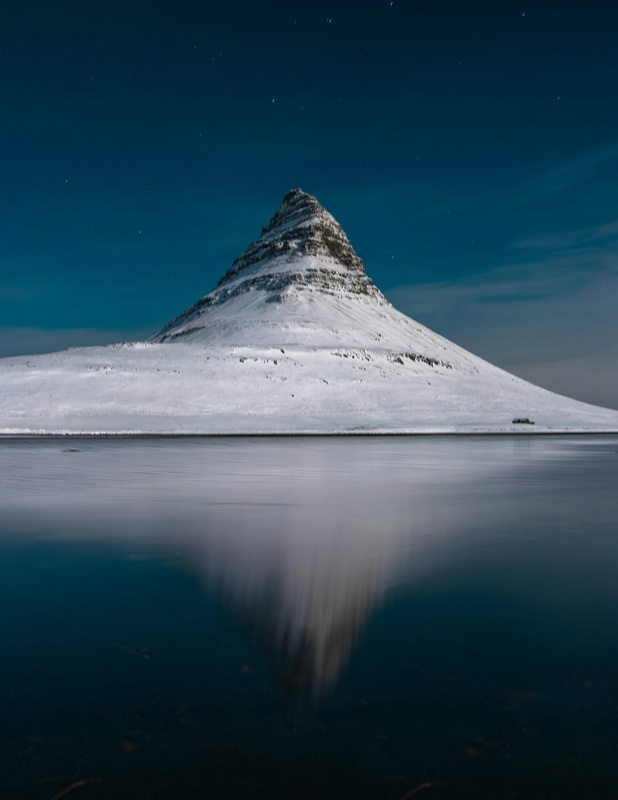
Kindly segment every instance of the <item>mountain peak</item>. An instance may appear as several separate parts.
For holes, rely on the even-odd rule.
[[[274,259],[291,264],[304,256],[313,256],[342,269],[364,273],[363,261],[358,257],[341,226],[315,197],[298,188],[290,191],[284,198],[280,207],[256,241],[249,245],[245,253],[235,260],[231,268],[219,282],[219,286],[258,269],[264,262]]]
[[[254,331],[259,318],[263,329],[274,324],[273,335],[280,335],[279,324],[273,323],[273,303],[283,305],[289,313],[306,315],[305,304],[319,302],[328,297],[333,301],[356,299],[386,305],[386,299],[366,274],[362,260],[358,257],[341,226],[316,198],[298,188],[287,193],[279,208],[261,234],[233,264],[213,290],[172,320],[153,337],[153,341],[169,341],[180,337],[213,335],[219,319],[225,316],[230,331],[230,317],[237,319],[235,325],[247,326]]]

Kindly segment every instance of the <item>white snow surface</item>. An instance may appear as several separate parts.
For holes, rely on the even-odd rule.
[[[355,263],[349,268],[327,253],[307,253],[294,233],[316,226],[312,216],[285,228],[286,252],[247,263],[220,283],[220,287],[164,328],[151,341],[72,349],[45,355],[0,359],[0,434],[282,434],[618,432],[618,411],[597,407],[554,394],[507,373],[468,352],[394,309]],[[277,244],[277,225],[271,224],[247,252],[264,242]],[[528,418],[536,424],[513,424],[515,418]]]

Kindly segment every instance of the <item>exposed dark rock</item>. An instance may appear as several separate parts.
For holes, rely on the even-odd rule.
[[[266,260],[283,258],[288,261],[300,258],[306,255],[325,257],[352,271],[357,271],[365,275],[363,261],[357,255],[341,227],[331,214],[324,209],[316,198],[296,188],[288,193],[267,227],[262,229],[260,237],[248,247],[245,253],[234,261],[232,267],[219,282],[219,286],[240,276],[242,272],[252,270]]]
[[[452,365],[448,362],[425,356],[421,354],[412,352],[405,352],[403,353],[389,353],[387,356],[388,360],[393,363],[398,363],[402,365],[405,363],[403,359],[408,359],[414,362],[422,362],[432,367],[437,366],[441,366],[451,370]]]

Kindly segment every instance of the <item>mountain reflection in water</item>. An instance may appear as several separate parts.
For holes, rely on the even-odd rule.
[[[494,437],[1,440],[0,445],[0,686],[0,796],[18,800],[49,800],[74,788],[95,800],[193,797],[310,800],[402,798],[424,786],[433,800],[582,800],[615,800],[618,785],[616,703],[618,590],[615,578],[618,457],[618,437],[537,437]]]
[[[514,514],[535,516],[535,504],[543,500],[535,490],[535,474],[556,459],[556,452],[524,439],[416,440],[415,439],[287,439],[95,441],[82,439],[69,449],[60,442],[4,442],[3,455],[11,463],[3,504],[4,531],[61,539],[104,540],[152,550],[194,574],[248,625],[274,656],[279,674],[292,695],[316,695],[339,674],[372,613],[390,589],[419,576],[426,578],[475,545],[476,531],[493,524],[495,539],[503,536],[501,522]]]

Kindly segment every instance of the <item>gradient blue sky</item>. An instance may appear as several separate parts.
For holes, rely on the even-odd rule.
[[[541,385],[589,401],[618,408],[618,6],[613,2],[468,2],[453,0],[375,0],[298,2],[83,0],[5,3],[0,30],[0,356],[147,336],[209,290],[268,221],[289,189],[299,186],[315,195],[339,219],[372,278],[399,309],[479,355]]]

